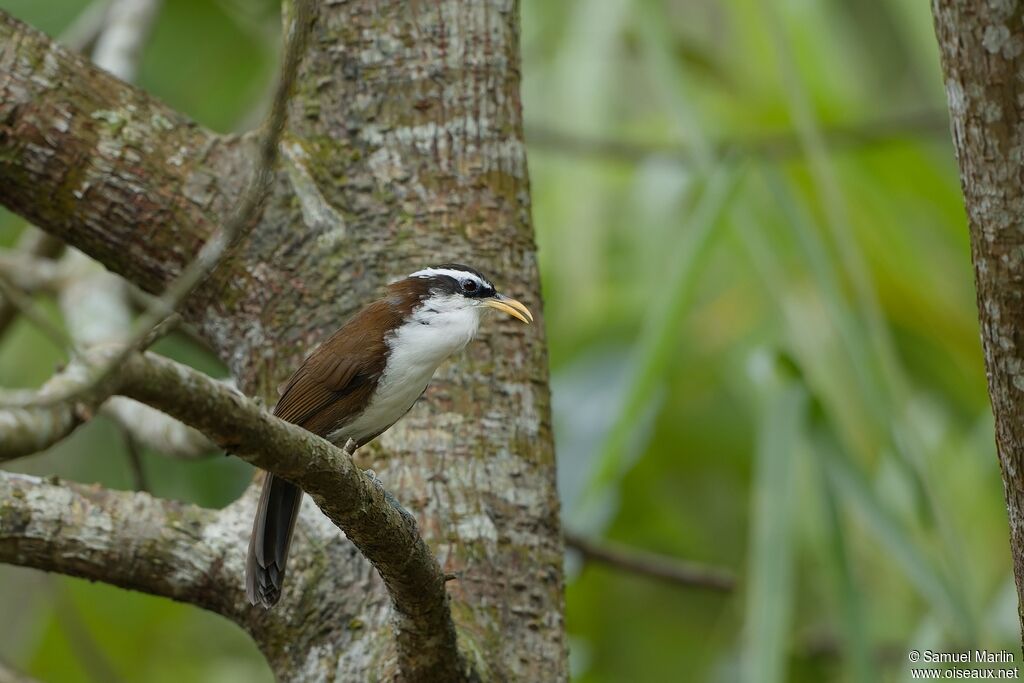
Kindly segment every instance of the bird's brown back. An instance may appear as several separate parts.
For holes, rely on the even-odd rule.
[[[367,405],[385,368],[388,353],[387,335],[398,327],[429,292],[429,284],[426,280],[408,279],[389,286],[385,297],[366,305],[309,355],[283,387],[280,399],[274,409],[275,415],[321,436],[326,436],[356,417]]]

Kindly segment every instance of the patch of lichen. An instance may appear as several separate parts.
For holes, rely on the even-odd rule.
[[[308,170],[322,193],[329,198],[337,198],[338,190],[344,190],[347,185],[346,181],[353,168],[363,160],[363,152],[346,137],[334,137],[323,135],[315,135],[299,139],[293,137],[288,140],[300,143],[307,157],[304,162]]]
[[[14,487],[12,494],[13,501],[0,500],[0,528],[5,536],[15,538],[23,534],[31,523],[32,519],[31,511],[25,507],[24,499],[26,494],[19,488]]]
[[[501,612],[496,602],[487,606],[452,600],[451,605],[453,619],[456,625],[459,651],[468,667],[473,673],[469,680],[490,681],[495,679],[490,669],[489,662],[498,661],[503,645],[503,634],[501,628]]]
[[[84,184],[88,170],[85,164],[68,166],[59,183],[51,195],[51,201],[48,206],[49,210],[56,221],[71,223],[71,219],[80,208],[80,201],[75,195]]]

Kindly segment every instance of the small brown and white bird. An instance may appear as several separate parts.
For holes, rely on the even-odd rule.
[[[460,264],[446,264],[421,270],[388,286],[384,297],[365,306],[311,353],[285,384],[273,414],[342,446],[352,439],[359,447],[374,439],[403,417],[425,390],[436,369],[445,359],[463,349],[477,332],[482,312],[488,308],[498,309],[528,324],[533,318],[526,305],[497,293],[493,285],[477,270]],[[246,591],[250,603],[270,609],[280,598],[288,552],[303,493],[299,488],[268,473],[265,478],[251,536],[246,569]]]

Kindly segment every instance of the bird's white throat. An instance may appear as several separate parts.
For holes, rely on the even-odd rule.
[[[468,303],[463,296],[432,296],[424,301],[405,322],[390,333],[386,339],[390,350],[384,371],[366,408],[352,421],[328,436],[329,441],[343,444],[349,437],[360,441],[378,433],[405,415],[426,388],[434,373],[444,360],[463,349],[473,338],[478,330],[482,308]]]

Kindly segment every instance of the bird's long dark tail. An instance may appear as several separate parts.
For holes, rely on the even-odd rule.
[[[300,507],[303,493],[300,488],[267,473],[264,481],[251,536],[246,567],[246,591],[250,603],[268,609],[277,603],[281,593],[291,538]]]

